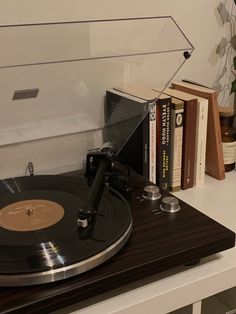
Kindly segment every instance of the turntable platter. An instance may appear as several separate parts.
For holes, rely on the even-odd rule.
[[[119,251],[128,239],[132,228],[132,218],[129,205],[122,196],[111,188],[105,189],[94,220],[85,229],[77,227],[78,210],[86,200],[89,188],[76,177],[53,176],[40,176],[22,177],[0,181],[0,281],[2,286],[15,286],[30,285],[60,280],[86,271],[102,263]]]

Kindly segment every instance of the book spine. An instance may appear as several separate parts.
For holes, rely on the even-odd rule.
[[[171,98],[167,97],[169,98],[163,99],[158,99],[157,102],[157,160],[156,158],[157,166],[157,183],[161,191],[169,191],[169,181],[170,171],[169,167],[170,159],[170,114]]]
[[[220,180],[225,179],[225,173],[223,153],[221,131],[219,114],[218,109],[218,102],[217,93],[212,94],[211,103],[209,99],[208,118],[207,140],[206,163],[206,170],[208,174]],[[212,162],[213,156],[215,161],[216,167],[212,168]],[[213,144],[215,144],[215,149],[213,152]],[[209,123],[209,119],[210,121],[212,123]]]
[[[207,132],[208,110],[208,101],[207,99],[203,99],[199,101],[198,100],[197,111],[197,117],[196,136],[196,140],[195,161],[195,177],[194,182],[196,186],[200,186],[204,184],[205,182],[205,170],[206,148],[206,140]]]
[[[152,102],[150,103],[149,104],[149,181],[150,181],[155,184],[156,184],[156,104]]]
[[[179,191],[181,187],[181,177],[182,155],[183,133],[183,115],[184,113],[183,102],[181,107],[175,104],[171,104],[171,137],[170,142],[171,140],[170,151],[170,189],[172,192]]]
[[[197,98],[189,101],[185,101],[184,108],[184,114],[183,137],[183,146],[182,159],[181,182],[181,189],[185,190],[194,186],[194,178],[195,158],[195,154],[196,132],[197,110]]]
[[[149,113],[148,113],[142,122],[141,129],[142,127],[142,153],[142,161],[143,159],[141,174],[147,179],[149,179]]]

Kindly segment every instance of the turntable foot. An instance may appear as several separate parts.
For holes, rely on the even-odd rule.
[[[185,264],[184,266],[194,266],[199,264],[201,260],[202,259],[198,259],[191,261]]]

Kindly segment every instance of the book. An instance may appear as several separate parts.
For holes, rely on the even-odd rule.
[[[197,98],[197,112],[196,131],[195,152],[194,176],[194,185],[199,186],[203,185],[205,182],[205,167],[206,145],[207,126],[208,110],[208,101],[207,99],[190,94],[191,96],[189,97]]]
[[[126,123],[130,124],[130,119],[123,119],[127,114],[127,110],[134,112],[146,111],[146,114],[142,120],[118,153],[117,160],[132,168],[134,170],[145,177],[149,180],[149,120],[148,103],[144,100],[112,89],[106,91],[106,100],[105,117],[106,123],[111,124],[105,130],[106,133],[105,138],[109,138],[114,142],[119,142],[119,136],[126,136],[122,133],[126,127]],[[135,119],[134,122],[138,122]]]
[[[150,181],[155,184],[156,184],[156,104],[151,99],[151,103],[149,105],[149,181]]]
[[[199,186],[204,185],[205,181],[206,156],[206,144],[207,134],[208,112],[208,102],[207,98],[197,97],[198,104],[197,109],[197,116],[196,137],[195,162],[194,185]]]
[[[150,89],[140,85],[126,85],[128,86],[118,87],[114,88],[115,90],[140,99],[148,104],[149,112],[149,177],[149,181],[150,181],[155,184],[157,183],[156,170],[156,102],[157,92],[155,92]]]
[[[195,156],[196,131],[197,113],[197,97],[174,89],[166,88],[165,93],[171,96],[179,99],[184,102],[184,109],[183,132],[182,158],[181,177],[181,189],[185,190],[189,188],[193,187],[194,183]]]
[[[222,142],[219,117],[218,106],[217,92],[214,90],[209,88],[186,82],[178,82],[171,85],[176,89],[193,94],[200,97],[208,99],[208,117],[207,134],[206,157],[206,173],[222,181],[225,178],[225,174],[223,157]]]
[[[171,98],[170,96],[161,94],[161,92],[152,90],[152,89],[144,86],[136,85],[128,85],[128,86],[120,88],[122,91],[137,97],[139,97],[148,101],[154,101],[156,110],[156,128],[154,132],[150,132],[150,138],[155,132],[156,136],[154,141],[150,140],[150,157],[149,162],[150,174],[150,178],[152,172],[153,178],[155,175],[155,182],[151,180],[152,182],[157,183],[161,191],[169,191],[169,175],[170,141],[170,108]],[[155,151],[155,155],[156,156],[152,155],[152,151]]]
[[[182,100],[172,97],[171,100],[171,125],[170,148],[170,189],[172,192],[179,191],[181,187],[181,178],[182,158],[182,154],[183,134],[183,130],[184,108],[184,103]]]
[[[156,121],[157,125],[157,156],[156,160],[157,164],[157,182],[159,187],[161,191],[168,191],[170,186],[170,148],[171,144],[170,140],[171,124],[171,97],[164,94],[160,95],[157,93],[158,98],[156,101],[156,107],[157,117]]]

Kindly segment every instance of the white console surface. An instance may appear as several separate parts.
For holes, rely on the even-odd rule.
[[[164,314],[189,304],[195,303],[205,298],[232,287],[236,286],[236,247],[218,254],[202,259],[200,264],[193,267],[182,266],[158,274],[137,282],[101,295],[82,303],[71,306],[56,312],[58,314],[66,313],[81,314],[109,314],[113,313],[126,314]],[[175,193],[175,195],[191,205],[232,230],[236,233],[236,172],[226,173],[226,179],[222,182],[206,175],[206,181],[204,186],[199,187]]]

